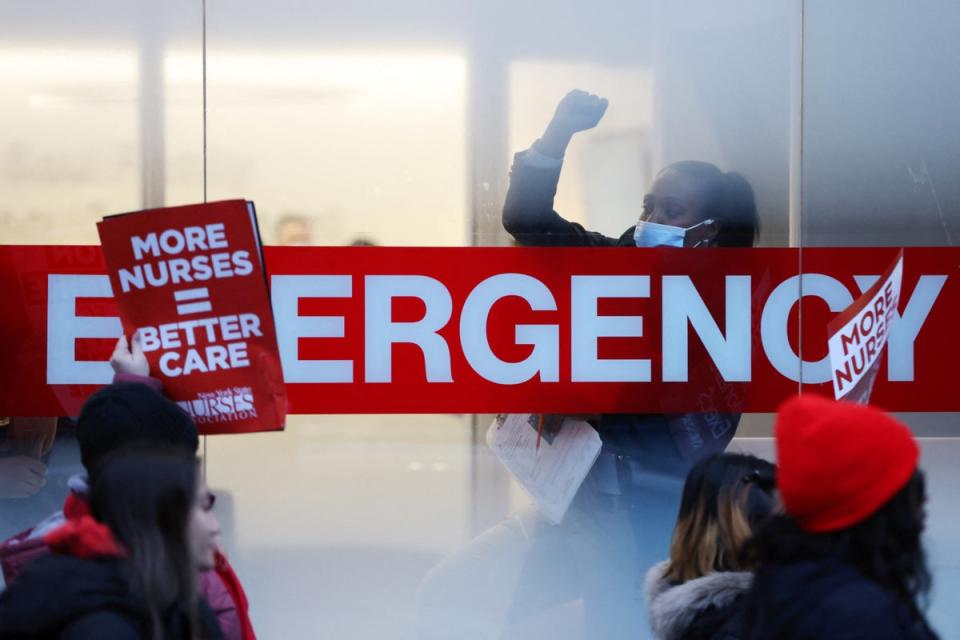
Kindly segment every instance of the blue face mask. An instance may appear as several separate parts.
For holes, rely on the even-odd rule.
[[[634,233],[634,240],[637,247],[684,247],[686,233],[700,226],[713,223],[713,219],[708,219],[687,228],[644,221],[642,220],[637,223]],[[692,246],[698,246],[706,242],[701,240]]]

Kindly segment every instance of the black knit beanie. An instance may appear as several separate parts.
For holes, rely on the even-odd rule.
[[[200,445],[197,429],[192,418],[175,403],[145,384],[133,383],[110,384],[97,391],[87,399],[76,422],[76,432],[81,454],[81,460],[88,473],[92,472],[96,464],[104,455],[129,444],[144,442],[155,442],[159,444],[181,446],[195,453]]]

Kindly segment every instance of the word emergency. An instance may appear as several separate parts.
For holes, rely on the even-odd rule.
[[[451,294],[439,279],[415,275],[372,275],[364,277],[364,383],[387,383],[393,381],[393,344],[415,344],[424,354],[427,382],[453,382],[450,345],[438,332],[451,321],[455,307]],[[660,348],[661,379],[666,382],[688,381],[690,330],[699,338],[723,379],[731,383],[752,381],[752,278],[744,275],[725,276],[724,331],[720,327],[689,276],[662,276],[660,318],[662,337]],[[557,311],[556,297],[542,281],[526,274],[498,274],[480,282],[458,306],[460,348],[473,371],[488,381],[503,385],[519,384],[538,377],[541,382],[560,382],[559,324],[518,324],[515,328],[515,343],[533,347],[528,357],[518,362],[506,361],[495,354],[487,337],[487,320],[495,303],[507,297],[521,297],[533,311]],[[607,316],[597,313],[600,298],[647,298],[650,294],[650,275],[571,276],[569,313],[571,382],[652,382],[651,359],[601,359],[597,344],[603,338],[638,338],[644,336],[644,316]],[[302,298],[351,298],[353,287],[351,275],[277,275],[272,278],[273,303],[285,378],[288,382],[354,382],[354,368],[351,360],[306,360],[299,357],[299,338],[344,338],[344,317],[334,316],[299,316],[298,305]],[[788,318],[801,297],[801,277],[804,296],[820,297],[836,313],[853,303],[853,295],[840,281],[821,273],[787,278],[772,290],[759,314],[759,337],[764,352],[775,371],[796,382],[819,384],[832,380],[828,354],[818,361],[802,361],[788,338]],[[947,277],[923,275],[897,324],[890,331],[890,380],[908,380],[913,378],[913,344]],[[417,297],[426,309],[421,320],[400,323],[391,317],[394,298]]]
[[[560,248],[266,247],[270,306],[255,312],[261,323],[239,316],[248,309],[225,309],[214,284],[170,287],[169,314],[152,322],[146,311],[131,329],[150,324],[144,336],[152,365],[184,380],[186,376],[233,375],[224,367],[260,367],[253,331],[274,334],[286,393],[292,413],[656,413],[773,411],[801,385],[805,392],[830,394],[836,370],[847,373],[835,352],[850,358],[851,387],[872,346],[876,366],[870,369],[878,404],[897,411],[960,411],[960,399],[949,384],[949,360],[959,348],[951,336],[960,307],[960,280],[952,276],[960,250],[931,248],[905,250],[901,295],[877,305],[873,295],[892,261],[890,248],[812,249],[804,254],[805,271],[798,273],[795,249],[679,250]],[[45,346],[35,378],[48,386],[101,384],[110,380],[107,345],[123,328],[96,300],[112,296],[109,279],[91,270],[73,275],[62,270],[45,273]],[[245,284],[230,278],[221,285],[238,285],[230,295],[242,297]],[[230,381],[217,388],[244,386]]]

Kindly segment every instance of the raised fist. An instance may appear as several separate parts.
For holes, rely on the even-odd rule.
[[[559,132],[570,134],[590,129],[596,126],[606,111],[608,104],[608,100],[581,90],[573,90],[559,102],[549,128],[554,128]]]

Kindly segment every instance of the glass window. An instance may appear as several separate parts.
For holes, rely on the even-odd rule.
[[[953,246],[960,233],[960,199],[955,38],[960,8],[945,0],[888,8],[869,3],[684,2],[605,0],[568,6],[486,0],[379,3],[214,3],[107,1],[93,6],[64,2],[0,4],[0,231],[5,244],[97,244],[95,222],[108,213],[226,198],[254,199],[267,245],[505,246],[512,243],[500,220],[515,153],[532,148],[568,91],[581,88],[610,100],[598,126],[575,135],[565,155],[553,207],[566,218],[616,239],[634,224],[660,171],[681,160],[699,160],[742,175],[754,190],[760,225],[757,247],[799,247],[798,274],[806,250],[825,247]],[[597,539],[597,522],[582,522],[584,543],[531,544],[550,536],[526,495],[484,444],[492,415],[293,415],[283,433],[207,438],[202,449],[228,552],[250,599],[252,620],[260,638],[314,638],[318,633],[347,638],[503,637],[576,639],[604,633],[603,621],[625,622],[635,638],[650,637],[635,587],[647,565],[667,555],[682,477],[638,468],[649,488],[650,527],[636,534],[643,557],[617,555],[625,530],[620,498],[609,500],[608,539]],[[930,495],[929,549],[934,573],[932,620],[943,638],[960,635],[952,610],[960,577],[960,531],[952,519],[956,413],[913,413],[902,416],[922,439]],[[11,536],[58,509],[81,465],[69,420],[0,425],[0,446],[16,426],[31,444],[24,454],[43,468],[47,485],[16,490],[19,470],[0,447],[0,537]],[[744,414],[731,448],[773,458],[771,414]],[[575,548],[602,555],[607,566],[633,569],[577,578]],[[595,596],[613,591],[622,599],[597,604]],[[594,597],[560,587],[577,583]],[[808,361],[823,356],[800,344]]]
[[[960,132],[954,109],[960,90],[951,78],[948,61],[957,51],[952,26],[960,17],[960,7],[953,3],[933,0],[909,7],[879,7],[863,1],[828,7],[819,3],[806,3],[804,35],[802,174],[794,177],[802,183],[801,237],[802,247],[921,247],[954,246],[960,232],[960,187],[955,177],[960,161],[960,152],[949,140],[956,140]],[[960,634],[960,627],[950,611],[955,607],[954,593],[960,581],[955,513],[953,456],[957,453],[957,413],[927,413],[899,414],[921,439],[929,495],[927,543],[933,576],[931,619],[941,638]],[[902,297],[909,300],[917,282],[905,280]]]

